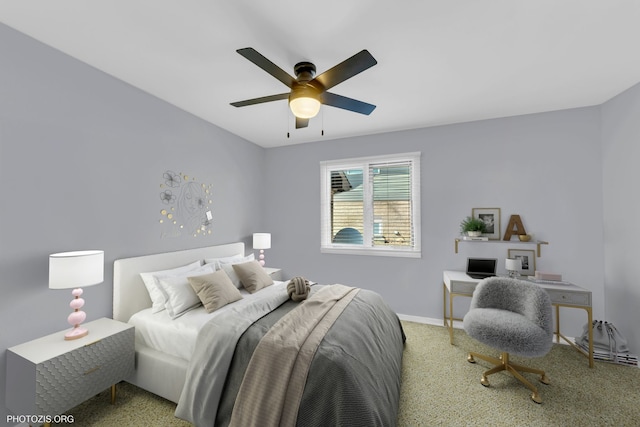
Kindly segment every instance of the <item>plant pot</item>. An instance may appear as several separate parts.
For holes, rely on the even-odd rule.
[[[477,237],[481,236],[482,233],[479,231],[467,231],[467,235],[470,237]]]

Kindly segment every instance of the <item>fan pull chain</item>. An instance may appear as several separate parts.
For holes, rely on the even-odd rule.
[[[290,126],[290,115],[287,108],[286,110],[285,108],[285,112],[287,120],[287,139],[291,138],[290,137],[290,130],[289,132]]]

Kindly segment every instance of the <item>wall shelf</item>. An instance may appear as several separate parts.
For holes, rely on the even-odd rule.
[[[536,245],[537,248],[536,253],[537,257],[541,257],[541,245],[548,245],[550,242],[542,241],[531,241],[525,242],[517,240],[517,241],[491,240],[485,240],[487,241],[479,240],[466,240],[461,237],[457,237],[459,238],[455,238],[455,253],[458,254],[458,249],[459,243],[475,243],[473,244],[482,243],[488,243],[507,244],[530,245]]]

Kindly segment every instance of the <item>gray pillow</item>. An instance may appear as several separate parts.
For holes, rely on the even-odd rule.
[[[272,278],[266,272],[259,262],[254,260],[249,262],[238,264],[233,264],[233,268],[244,288],[250,293],[254,293],[263,288],[273,284]]]
[[[217,270],[216,272],[200,276],[190,277],[188,279],[191,286],[204,306],[206,311],[210,313],[232,302],[242,299],[242,296],[237,288],[233,284],[224,270]]]

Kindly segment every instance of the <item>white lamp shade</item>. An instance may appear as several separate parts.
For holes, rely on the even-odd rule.
[[[49,289],[65,289],[83,287],[99,284],[104,281],[104,251],[98,250],[89,250],[85,251],[79,251],[51,254],[49,258]]]
[[[515,259],[507,258],[505,263],[505,267],[507,271],[519,271],[521,268],[521,259]]]
[[[254,233],[253,236],[253,248],[256,249],[270,249],[271,245],[271,234],[269,233]]]

